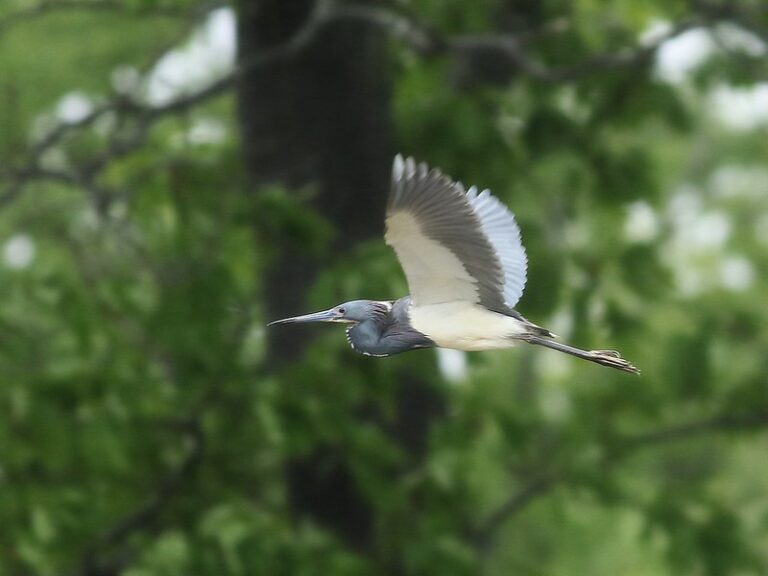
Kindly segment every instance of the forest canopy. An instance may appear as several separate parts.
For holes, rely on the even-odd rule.
[[[150,576],[179,574],[350,575],[758,575],[768,573],[768,306],[768,5],[761,0],[715,1],[295,0],[4,0],[0,10],[0,573]],[[354,354],[339,328],[268,330],[265,323],[357,298],[396,299],[408,293],[405,277],[382,237],[391,161],[398,151],[430,163],[463,182],[490,189],[516,214],[528,257],[528,283],[517,309],[530,320],[587,349],[615,347],[644,371],[637,378],[534,347],[466,355],[419,351],[379,360]]]

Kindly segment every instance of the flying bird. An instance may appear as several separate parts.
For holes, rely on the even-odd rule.
[[[637,374],[639,370],[614,350],[584,350],[555,341],[552,332],[529,321],[514,309],[523,293],[526,282],[527,257],[521,241],[520,230],[511,212],[487,190],[480,191],[474,186],[467,189],[438,170],[399,155],[394,158],[391,187],[386,214],[386,243],[394,249],[406,276],[410,295],[393,301],[358,300],[346,302],[324,311],[273,321],[269,325],[309,322],[344,322],[349,345],[356,351],[369,356],[384,357],[415,349],[437,347],[474,351],[510,348],[521,342],[542,346],[609,367]]]

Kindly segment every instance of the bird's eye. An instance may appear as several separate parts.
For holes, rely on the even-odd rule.
[[[340,314],[344,314],[346,313],[346,309],[342,307],[337,309]]]

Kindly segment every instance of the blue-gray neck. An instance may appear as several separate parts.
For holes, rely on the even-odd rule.
[[[383,357],[419,348],[425,348],[435,346],[431,340],[411,327],[408,316],[409,296],[394,302],[376,302],[372,301],[369,315],[365,320],[356,323],[347,329],[347,338],[351,347],[356,351],[365,355]]]

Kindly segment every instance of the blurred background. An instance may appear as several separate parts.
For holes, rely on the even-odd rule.
[[[768,6],[765,2],[713,0],[396,0],[376,2],[323,0],[2,0],[0,18],[0,575],[506,575],[555,576],[755,575],[768,573],[768,137]],[[470,355],[421,351],[381,360],[354,355],[338,327],[264,329],[266,321],[328,307],[352,298],[393,299],[408,293],[404,277],[381,236],[390,165],[396,151],[416,156],[466,183],[490,188],[517,214],[530,260],[528,289],[518,307],[525,316],[584,348],[615,347],[644,371],[638,378],[533,347]]]

